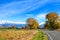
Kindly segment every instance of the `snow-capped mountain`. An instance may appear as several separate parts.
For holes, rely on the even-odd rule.
[[[4,20],[0,21],[0,27],[7,27],[16,26],[18,28],[24,27],[26,24],[25,22],[14,22],[5,20],[3,21]]]
[[[14,22],[5,20],[3,21],[4,20],[0,21],[0,28],[3,27],[7,27],[16,26],[18,28],[25,27],[26,25],[26,23],[24,22]],[[43,28],[45,23],[46,22],[43,22],[39,24],[41,29],[42,28]]]
[[[44,28],[44,26],[45,22],[43,22],[39,24],[40,26],[40,28]]]

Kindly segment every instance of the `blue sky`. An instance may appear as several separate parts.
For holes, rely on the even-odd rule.
[[[59,15],[60,11],[60,1],[58,0],[0,0],[0,23],[2,21],[3,22],[7,22],[5,21],[11,22],[15,22],[20,23],[18,22],[23,23],[25,23],[26,19],[31,17],[36,19],[38,22],[42,24],[43,23],[46,21],[45,16],[47,13],[52,12],[57,12]]]

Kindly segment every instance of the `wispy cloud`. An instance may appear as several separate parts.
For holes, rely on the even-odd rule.
[[[3,4],[5,5],[0,6],[0,14],[1,16],[0,17],[4,16],[3,17],[14,15],[24,13],[30,11],[31,11],[40,7],[44,5],[48,0],[40,0],[42,1],[38,0],[28,0],[26,1],[20,1],[14,2],[7,4]]]
[[[21,24],[25,23],[25,21],[24,23],[25,19],[30,18],[28,17],[33,17],[34,18],[41,24],[42,24],[46,21],[46,17],[45,19],[47,13],[53,11],[59,12],[60,13],[59,9],[60,11],[60,1],[58,0],[21,0],[23,1],[18,0],[20,1],[15,1],[4,4],[5,3],[1,4],[0,5],[0,23],[10,22],[13,23],[23,23]],[[13,22],[15,21],[23,21],[24,22],[20,22]],[[43,12],[38,12],[40,11],[42,11]],[[13,21],[9,21],[10,20],[11,20]],[[49,4],[50,4],[50,5],[49,6]],[[37,9],[37,10],[36,11],[36,9]],[[40,9],[41,9],[42,10],[40,10]],[[4,19],[5,19],[5,20],[4,21]],[[18,20],[16,20],[16,19],[17,19]],[[38,10],[39,10],[39,11],[38,11]]]

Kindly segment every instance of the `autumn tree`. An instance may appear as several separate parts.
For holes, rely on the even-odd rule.
[[[60,16],[56,22],[56,26],[57,24],[58,29],[60,29]]]
[[[33,18],[28,18],[26,22],[28,27],[28,28],[33,29],[38,29],[39,27],[39,25],[37,21]]]
[[[52,29],[56,29],[57,28],[56,21],[59,17],[57,13],[53,12],[52,12],[48,14],[47,13],[46,18],[51,28]]]
[[[45,26],[44,29],[51,29],[50,24],[47,20],[46,23],[43,25]]]
[[[46,19],[49,21],[53,19],[55,20],[59,18],[58,14],[54,12],[52,12],[46,15]]]

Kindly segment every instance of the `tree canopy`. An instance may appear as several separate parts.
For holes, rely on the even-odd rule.
[[[57,23],[57,19],[58,21],[59,15],[57,13],[53,12],[52,12],[46,15],[46,17],[47,21],[45,25],[48,29],[48,27],[51,29],[57,29],[58,28]]]
[[[32,29],[38,29],[39,27],[39,25],[37,21],[33,18],[28,18],[26,22],[28,27]]]
[[[57,13],[53,12],[50,13],[46,15],[46,19],[50,20],[54,19],[58,19],[59,17]]]

